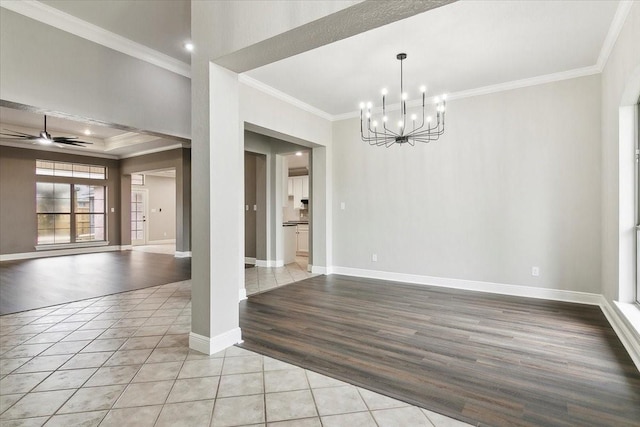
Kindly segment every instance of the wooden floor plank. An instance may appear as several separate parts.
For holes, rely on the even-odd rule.
[[[331,275],[320,276],[253,296],[241,303],[241,325],[245,348],[277,358],[476,425],[503,426],[640,426],[640,374],[598,307],[560,302],[540,300]]]
[[[24,260],[0,262],[0,315],[38,308],[121,292],[186,280],[191,278],[191,258],[176,258],[172,255],[131,251],[119,251]]]

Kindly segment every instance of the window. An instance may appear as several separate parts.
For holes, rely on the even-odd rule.
[[[106,202],[107,186],[94,184],[87,180],[104,180],[106,176],[106,167],[36,160],[36,175],[54,176],[50,179],[57,182],[39,181],[36,185],[37,245],[46,245],[67,244],[106,240]]]
[[[132,174],[131,177],[131,184],[134,185],[144,185],[144,180],[145,176],[142,174]]]
[[[72,240],[70,239],[71,221],[71,184],[38,182],[36,194],[37,200],[36,207],[37,215],[38,230],[37,244],[51,244],[68,243]]]
[[[636,183],[635,205],[636,223],[636,286],[635,299],[636,303],[640,304],[640,164],[639,166],[640,158],[640,99],[636,106],[635,111],[636,127],[635,131],[636,141],[635,151],[636,155],[635,173]]]
[[[76,242],[84,241],[105,240],[105,187],[92,185],[73,185],[74,191],[75,238]]]
[[[49,161],[40,160],[36,160],[36,175],[54,176],[80,178],[95,179],[106,180],[106,167],[102,166],[88,165],[70,163]]]

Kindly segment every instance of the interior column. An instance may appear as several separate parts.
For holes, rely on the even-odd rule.
[[[192,327],[189,342],[190,348],[210,355],[241,341],[241,331],[239,327],[238,290],[243,279],[244,257],[243,169],[243,151],[239,113],[239,90],[238,75],[203,58],[192,58],[192,218],[193,224],[192,247]]]

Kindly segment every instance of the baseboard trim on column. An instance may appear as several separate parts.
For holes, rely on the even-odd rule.
[[[260,267],[283,267],[284,265],[284,261],[282,260],[256,260],[255,266]]]
[[[239,290],[239,301],[245,300],[247,299],[247,295],[246,288],[242,288],[240,289]]]
[[[192,252],[190,251],[175,251],[175,255],[173,255],[177,258],[185,258],[192,257]]]
[[[189,347],[192,349],[205,354],[211,355],[219,352],[229,347],[242,342],[241,328],[235,328],[231,330],[211,338],[197,334],[193,332],[190,332],[189,339]]]

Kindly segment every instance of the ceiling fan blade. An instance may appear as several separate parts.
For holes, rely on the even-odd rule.
[[[0,134],[0,139],[7,141],[35,141],[40,139],[39,137],[33,136],[18,136],[10,135]]]
[[[70,145],[74,146],[85,147],[85,145],[79,144],[74,141],[67,141],[63,142],[59,141],[54,141],[54,143],[59,144]]]
[[[81,141],[70,138],[62,137],[57,137],[53,139],[53,142],[58,143],[68,144],[72,143],[85,144],[92,144],[91,142]]]
[[[62,136],[60,137],[55,137],[51,138],[55,141],[68,140],[74,140],[78,138],[79,137],[66,137]]]
[[[12,136],[27,136],[29,137],[34,136],[34,135],[21,132],[8,129],[3,129],[6,131],[11,132],[15,135],[10,135]],[[0,133],[1,134],[5,135],[9,135],[9,134]]]

